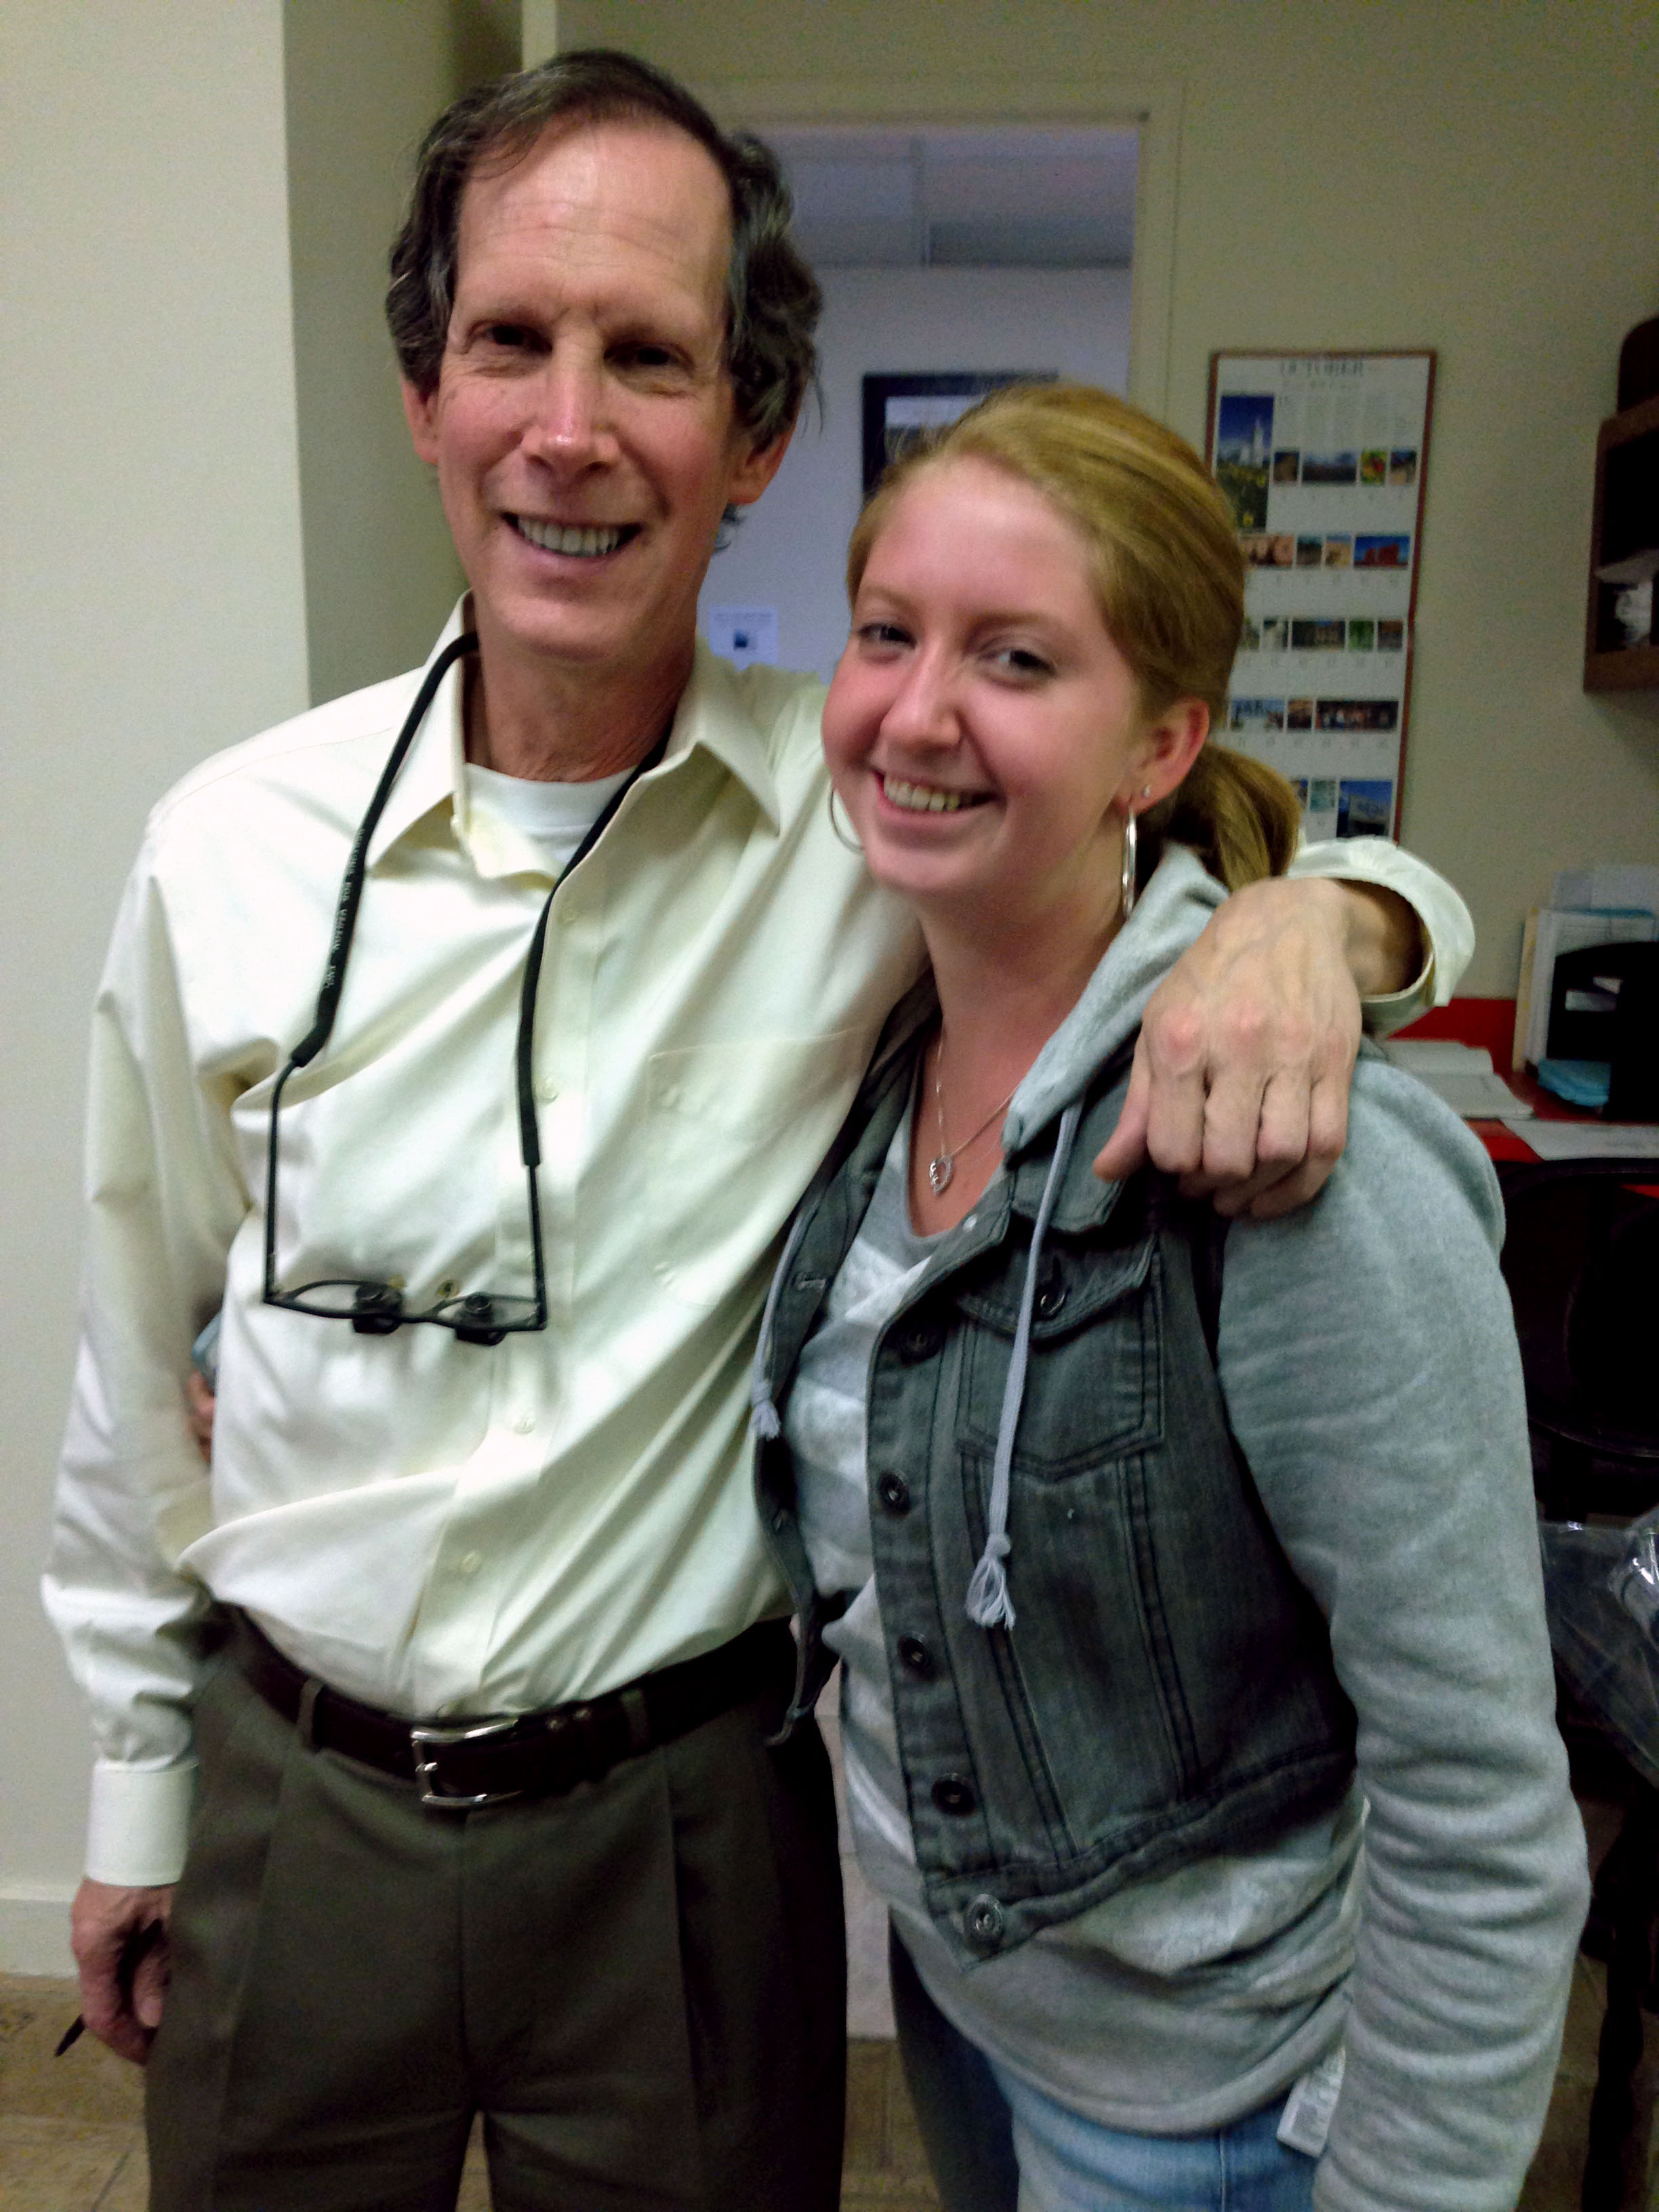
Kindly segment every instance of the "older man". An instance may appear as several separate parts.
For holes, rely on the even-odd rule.
[[[120,915],[94,1027],[87,1318],[46,1595],[94,1709],[100,1752],[76,1936],[89,2025],[149,2069],[153,2202],[159,2211],[450,2206],[471,2118],[485,2113],[496,2207],[831,2207],[839,2163],[842,1972],[833,1809],[811,1726],[772,1747],[795,1679],[782,1590],[751,1504],[744,1437],[749,1355],[778,1236],[919,956],[914,936],[830,831],[812,684],[763,669],[739,677],[695,645],[696,596],[723,515],[758,498],[779,465],[811,368],[817,287],[787,242],[787,199],[769,155],[727,139],[678,87],[620,56],[572,56],[459,103],[428,139],[388,301],[416,447],[434,465],[471,591],[424,670],[321,708],[204,764],[156,809]],[[1404,981],[1417,926],[1390,895],[1305,882],[1238,900],[1152,1023],[1146,1098],[1158,1158],[1270,1206],[1306,1194],[1338,1145],[1358,1012],[1344,962],[1375,989]],[[203,1479],[183,1410],[192,1336],[222,1307],[222,1378],[211,1479]],[[1210,1069],[1231,1022],[1270,1044]],[[1349,872],[1410,870],[1387,848]],[[1134,1158],[1143,1112],[1108,1166]]]

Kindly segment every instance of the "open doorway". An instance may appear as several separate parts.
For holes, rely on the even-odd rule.
[[[712,565],[702,594],[702,626],[717,650],[830,675],[847,635],[842,557],[861,499],[864,377],[1032,371],[1127,391],[1139,131],[1135,125],[1014,124],[861,128],[759,121],[752,125],[781,155],[796,198],[796,235],[823,286],[822,410],[811,404],[778,478]]]

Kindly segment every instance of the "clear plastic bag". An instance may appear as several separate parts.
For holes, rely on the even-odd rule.
[[[1545,1522],[1540,1527],[1550,1637],[1559,1669],[1577,1696],[1606,1724],[1645,1779],[1659,1786],[1659,1512],[1630,1525],[1614,1527]]]
[[[1624,1553],[1609,1577],[1609,1586],[1616,1598],[1652,1643],[1659,1644],[1659,1509],[1638,1519],[1622,1533],[1626,1540]]]

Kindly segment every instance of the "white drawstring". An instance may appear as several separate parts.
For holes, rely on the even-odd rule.
[[[966,1597],[967,1617],[981,1628],[1013,1627],[1016,1617],[1009,1593],[1006,1563],[1011,1550],[1007,1527],[1012,1461],[1029,1361],[1029,1349],[1042,1242],[1084,1108],[1079,1101],[1064,1112],[1033,1231],[1000,1424],[988,1509],[988,1529],[984,1548],[969,1583]]]

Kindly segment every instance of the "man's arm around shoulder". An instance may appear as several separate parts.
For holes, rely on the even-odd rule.
[[[1178,1176],[1188,1196],[1213,1195],[1218,1212],[1267,1218],[1305,1203],[1322,1187],[1346,1143],[1349,1087],[1363,1026],[1387,1030],[1449,997],[1473,951],[1473,926],[1458,893],[1425,864],[1382,840],[1362,839],[1306,848],[1286,876],[1250,884],[1228,898],[1148,1003],[1121,1121],[1095,1165],[1103,1180],[1119,1180],[1147,1161]]]

